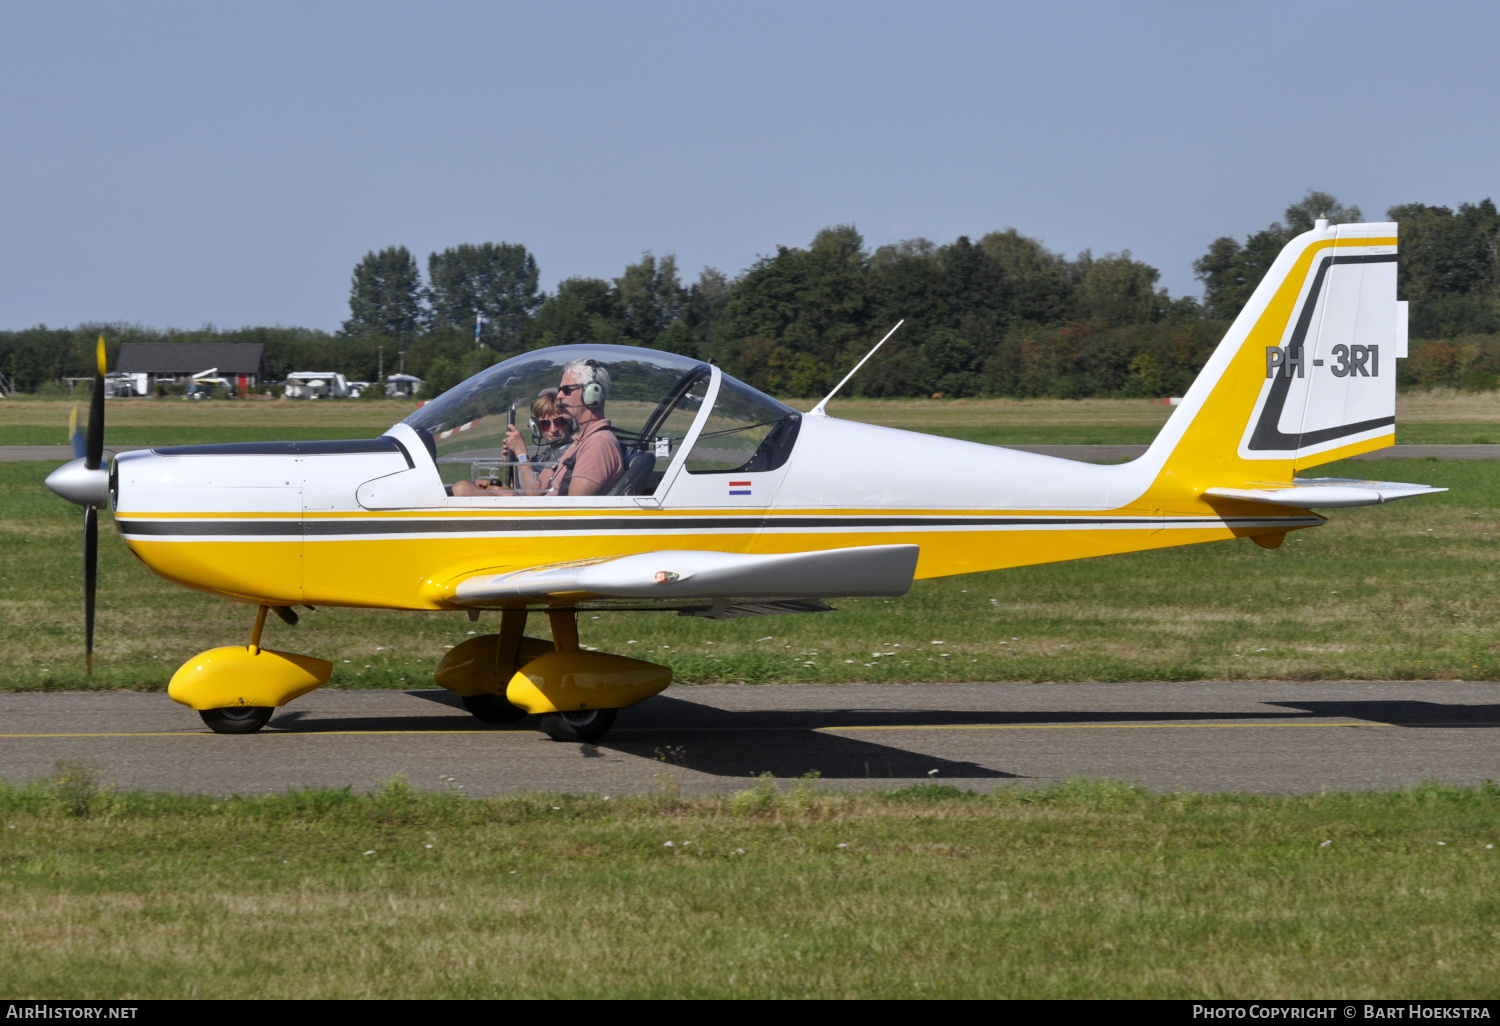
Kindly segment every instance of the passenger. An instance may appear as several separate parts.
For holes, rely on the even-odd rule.
[[[556,413],[572,423],[571,437],[555,469],[541,468],[532,477],[529,468],[523,468],[521,494],[576,496],[603,494],[619,479],[625,469],[623,453],[609,421],[603,415],[610,387],[608,371],[594,360],[577,360],[565,365],[556,401]],[[518,491],[485,482],[458,481],[452,488],[453,496],[512,495]],[[503,447],[518,458],[526,449],[525,440],[516,425],[509,425]],[[536,403],[549,398],[545,393]]]
[[[575,424],[563,412],[557,401],[557,389],[548,389],[530,406],[534,437],[540,438],[540,449],[534,457],[529,456],[525,442],[518,431],[508,428],[503,454],[506,459],[524,464],[516,470],[520,494],[536,495],[547,493],[563,456],[573,439]]]

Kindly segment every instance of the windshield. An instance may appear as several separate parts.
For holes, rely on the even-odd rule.
[[[789,456],[797,435],[801,417],[794,409],[724,374],[712,411],[686,460],[686,469],[691,474],[764,472],[780,468]]]
[[[592,359],[607,372],[609,385],[600,413],[621,444],[622,471],[602,494],[652,494],[700,409],[711,371],[706,364],[673,354],[625,346],[577,345],[541,349],[504,361],[455,386],[408,417],[405,423],[432,439],[442,479],[450,488],[460,480],[505,480],[521,455],[501,451],[508,423],[514,422],[526,438],[528,463],[555,464],[563,452],[532,428],[532,405],[541,395],[558,390],[566,364]],[[545,494],[549,489],[543,486],[534,493]]]

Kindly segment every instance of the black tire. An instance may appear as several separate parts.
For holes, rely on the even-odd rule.
[[[462,701],[469,712],[480,721],[488,723],[511,723],[519,721],[528,715],[526,711],[516,706],[501,696],[486,693],[473,696],[462,696]]]
[[[555,741],[592,743],[601,739],[614,725],[617,709],[595,709],[546,714],[541,717],[539,725],[544,732]]]
[[[259,731],[267,724],[275,710],[271,707],[240,706],[236,707],[200,710],[200,715],[205,724],[215,733],[226,734],[247,734]]]

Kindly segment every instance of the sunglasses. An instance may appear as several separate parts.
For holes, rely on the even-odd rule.
[[[560,429],[569,429],[573,426],[571,420],[567,418],[537,418],[536,421],[538,428],[543,431],[551,429],[554,425]]]
[[[565,396],[570,395],[574,392],[581,390],[584,386],[577,384],[572,384],[568,385],[562,385],[558,390],[560,394]]]

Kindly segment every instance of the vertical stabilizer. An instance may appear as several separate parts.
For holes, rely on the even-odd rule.
[[[1394,444],[1396,359],[1405,355],[1405,308],[1396,301],[1397,226],[1393,223],[1335,225],[1320,220],[1314,229],[1293,239],[1282,251],[1156,440],[1149,458],[1161,459],[1163,475],[1194,491],[1231,480],[1289,481],[1297,470]]]

